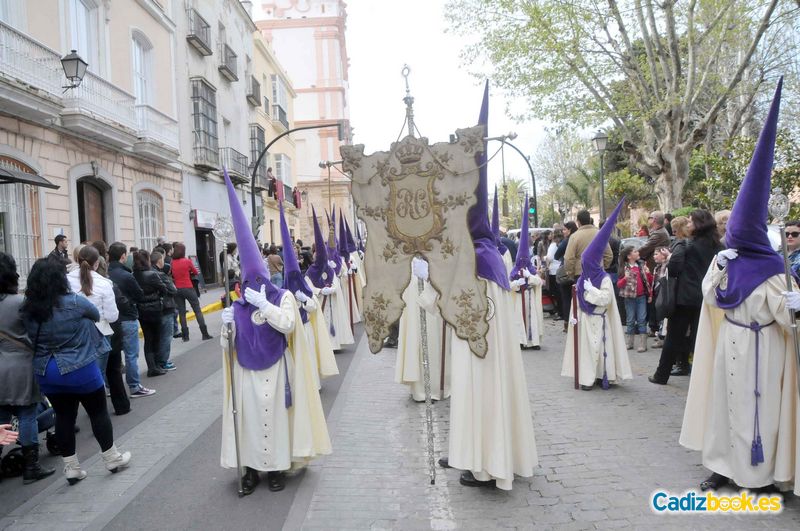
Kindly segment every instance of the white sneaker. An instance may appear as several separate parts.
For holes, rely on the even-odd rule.
[[[134,398],[145,397],[150,396],[155,394],[156,392],[155,390],[146,388],[141,385],[137,391],[131,393],[130,398]]]

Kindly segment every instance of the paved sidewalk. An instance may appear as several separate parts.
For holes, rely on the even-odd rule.
[[[677,443],[689,378],[674,378],[669,387],[654,386],[645,379],[658,363],[658,351],[630,355],[636,378],[610,390],[574,391],[571,380],[560,376],[564,337],[560,324],[546,319],[546,336],[542,351],[523,351],[534,419],[540,463],[533,478],[517,478],[511,492],[463,487],[458,483],[458,471],[437,469],[437,485],[429,486],[425,453],[424,405],[412,402],[405,387],[393,383],[395,350],[387,350],[373,356],[362,341],[330,418],[334,454],[312,465],[304,478],[305,495],[298,494],[287,521],[286,529],[597,529],[615,528],[800,529],[800,502],[791,496],[781,515],[657,515],[650,511],[650,494],[660,488],[677,494],[696,487],[706,474],[698,453],[685,450]],[[435,403],[436,442],[438,455],[446,454],[449,403]]]

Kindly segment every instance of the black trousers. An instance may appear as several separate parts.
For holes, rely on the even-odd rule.
[[[63,456],[70,456],[75,455],[75,434],[74,430],[79,404],[83,406],[89,416],[94,436],[103,452],[110,449],[113,444],[113,427],[108,413],[104,385],[94,391],[86,394],[49,394],[48,396],[56,415],[55,427],[56,439]]]
[[[140,324],[142,329],[144,341],[144,353],[148,371],[157,368],[156,361],[156,356],[160,348],[161,330],[162,326],[161,321],[152,321],[140,320]]]
[[[127,413],[130,409],[130,400],[127,393],[123,372],[122,339],[122,331],[120,325],[120,321],[110,324],[114,333],[111,339],[111,350],[109,354],[106,370],[106,377],[109,387],[112,405],[116,414],[121,414]]]
[[[203,314],[201,310],[199,299],[196,292],[193,288],[178,288],[175,296],[180,320],[181,329],[184,336],[188,336],[188,328],[186,316],[186,302],[188,301],[194,313],[201,332],[206,333],[206,326]]]
[[[700,307],[677,305],[673,314],[669,319],[667,332],[659,363],[654,378],[662,383],[668,381],[673,364],[677,361],[681,364],[688,367],[689,354],[693,351],[695,342],[700,313]]]
[[[572,288],[574,284],[572,283],[566,285],[560,284],[558,286],[561,296],[561,315],[565,322],[568,322],[572,309],[571,307],[572,301]]]
[[[556,275],[548,275],[548,290],[551,295],[553,299],[556,313],[563,318],[562,306],[562,302],[561,291],[559,286],[556,281]]]

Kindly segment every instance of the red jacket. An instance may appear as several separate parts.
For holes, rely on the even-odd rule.
[[[194,288],[191,279],[191,275],[199,275],[199,273],[192,263],[192,261],[187,258],[181,258],[179,259],[173,259],[171,266],[171,273],[173,277],[176,288]]]

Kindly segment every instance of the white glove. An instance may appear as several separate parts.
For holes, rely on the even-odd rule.
[[[336,264],[333,260],[329,260],[328,263],[329,266],[334,269],[336,268]]]
[[[782,293],[786,299],[786,306],[789,310],[794,311],[800,311],[800,292],[790,291],[784,291]]]
[[[574,326],[577,325],[578,321],[575,317],[571,317],[569,320],[569,323]]]
[[[228,325],[234,323],[234,311],[233,307],[227,307],[222,310],[221,316],[223,324]]]
[[[736,259],[738,256],[738,251],[735,249],[726,249],[719,252],[716,258],[717,263],[720,267],[724,267],[727,265],[728,261]]]
[[[245,293],[245,300],[249,303],[256,307],[260,310],[265,310],[270,304],[266,297],[266,286],[262,284],[260,291],[256,291],[251,288],[246,288]]]
[[[336,291],[333,287],[324,287],[320,289],[320,293],[324,296],[330,295]]]
[[[510,281],[510,285],[511,289],[515,291],[523,285],[525,284],[525,280],[523,279],[515,279]]]
[[[299,290],[294,293],[294,295],[297,301],[301,303],[301,304],[306,302],[310,299],[309,298],[306,294]]]
[[[589,278],[585,279],[583,284],[584,290],[589,292],[598,291],[598,288],[594,287]]]
[[[414,257],[412,260],[412,274],[423,281],[428,280],[429,276],[429,268],[428,263],[424,260]]]
[[[531,275],[528,279],[528,284],[532,286],[541,286],[543,283],[542,279],[539,276],[535,275]]]
[[[527,278],[531,276],[531,274],[527,267],[522,269],[522,273],[525,278]]]

